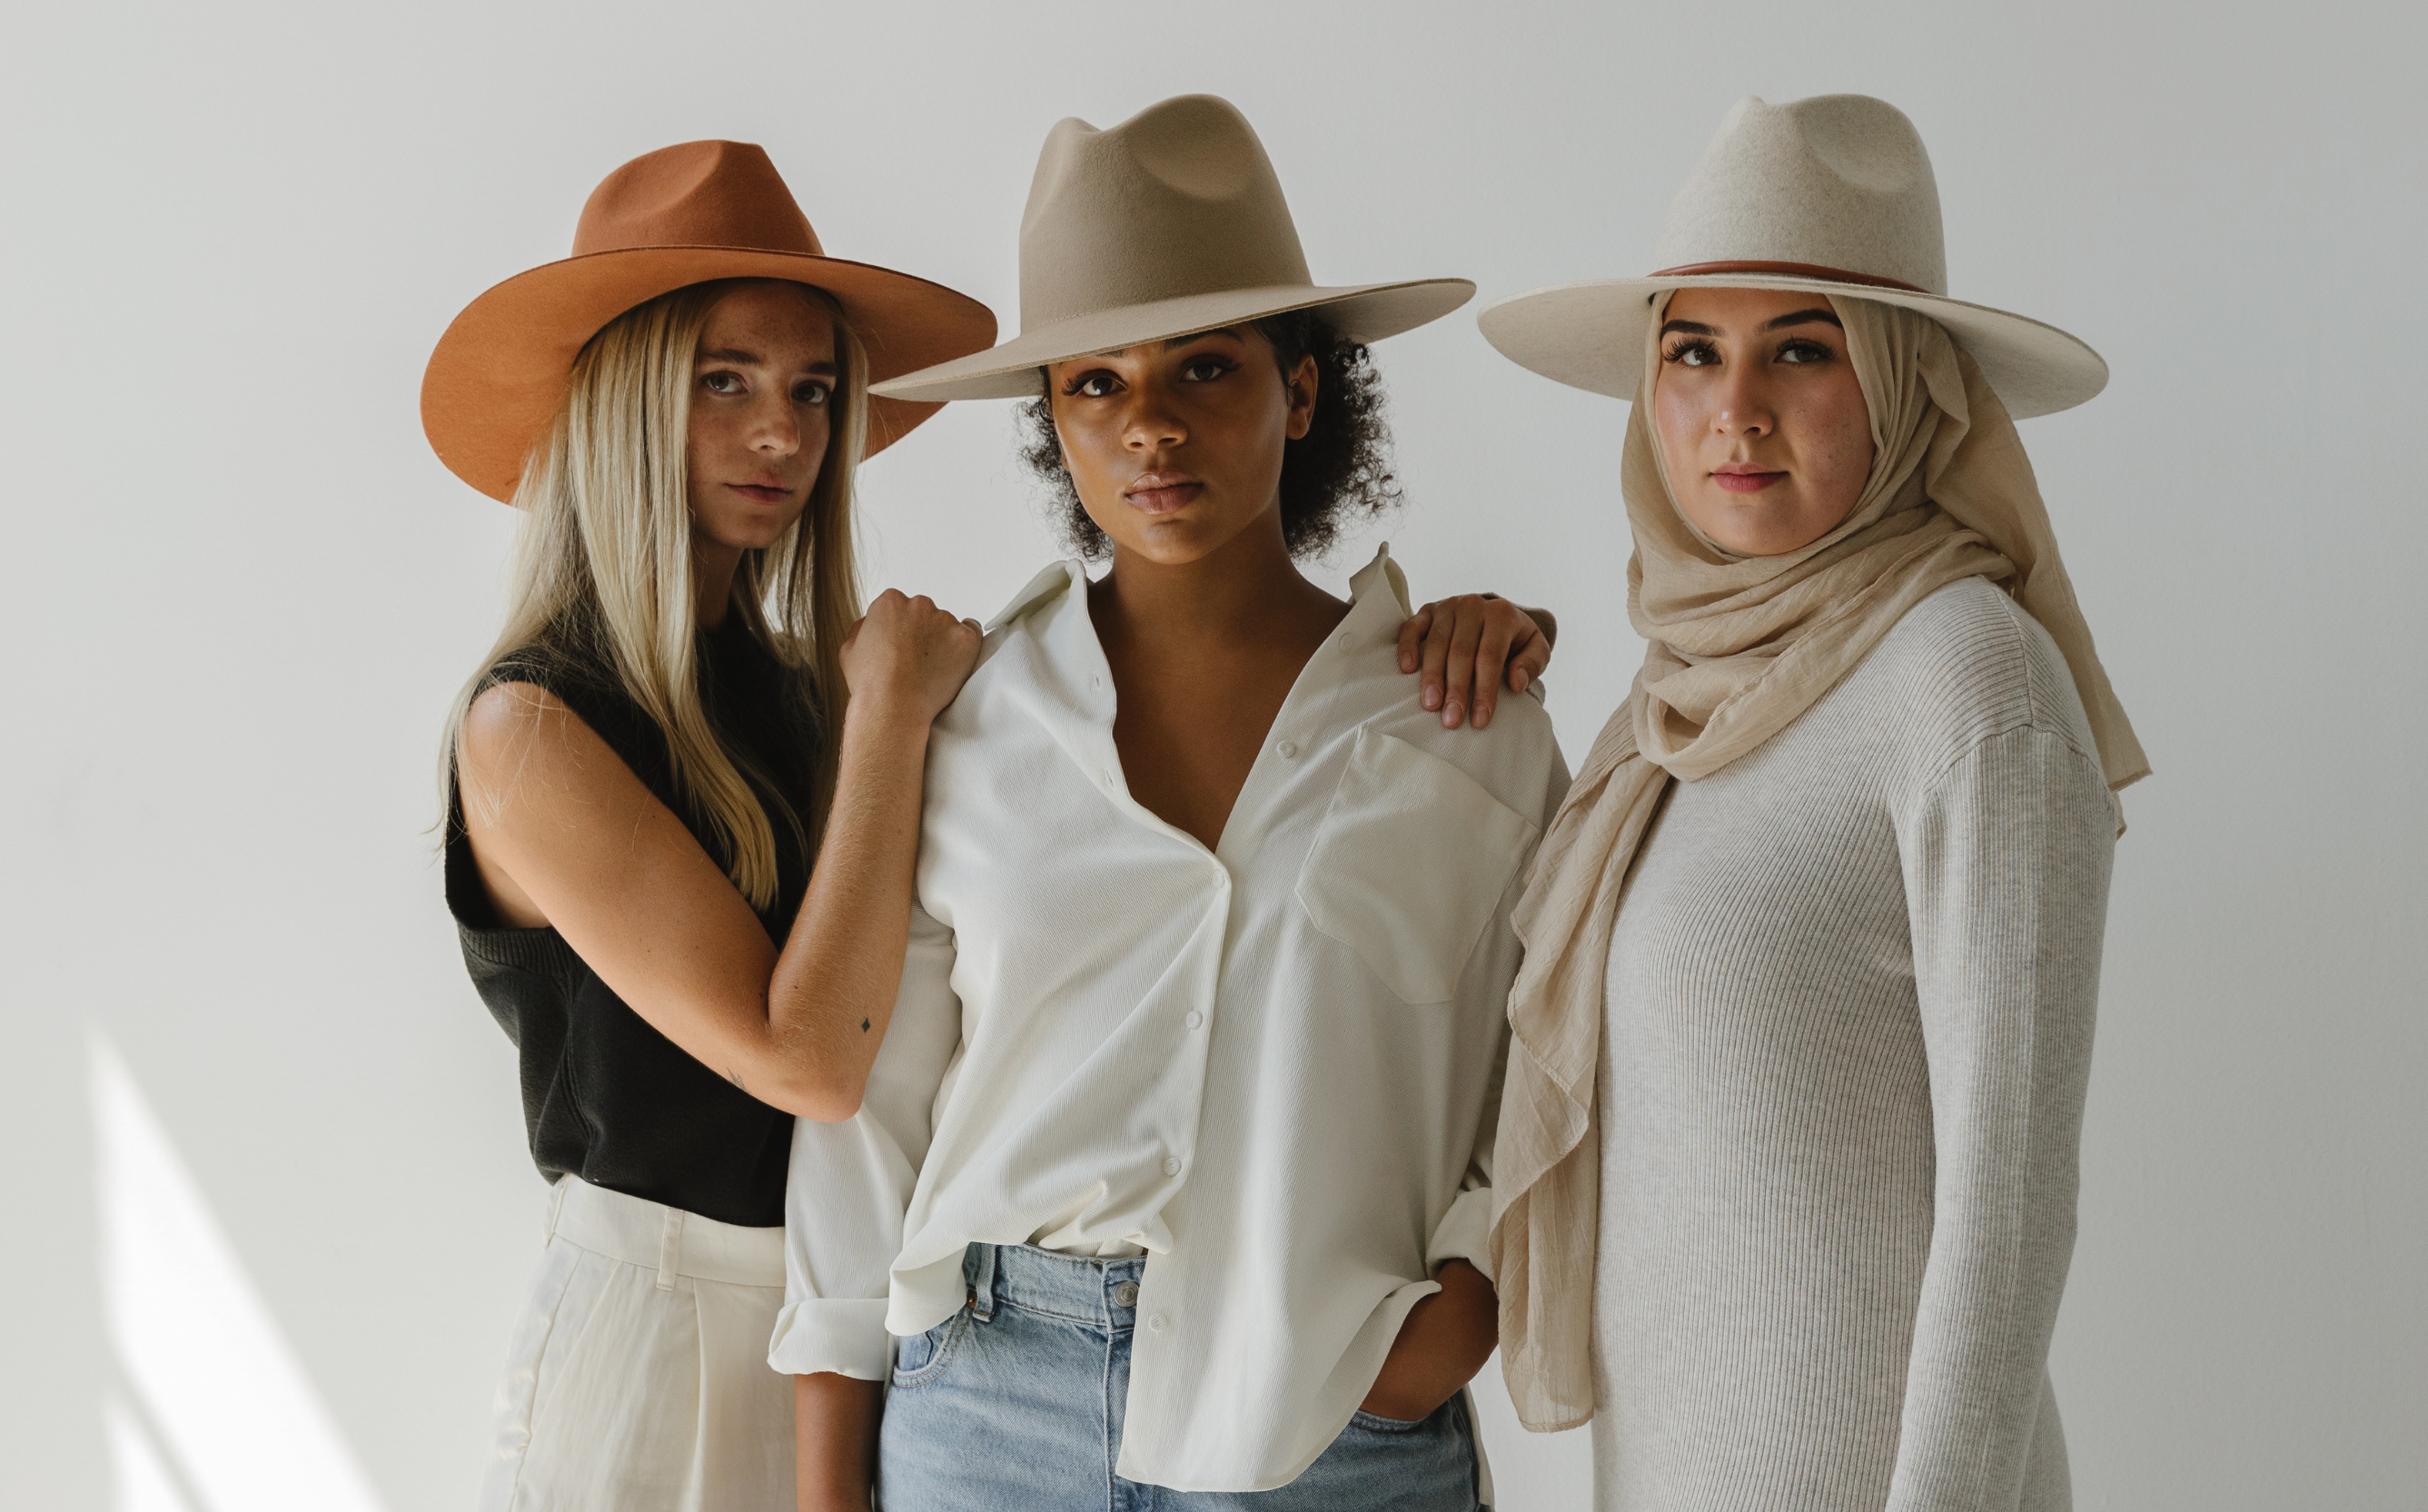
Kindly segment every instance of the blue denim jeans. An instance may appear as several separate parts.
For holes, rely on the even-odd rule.
[[[1478,1461],[1463,1393],[1414,1424],[1359,1413],[1311,1467],[1286,1487],[1259,1492],[1184,1492],[1122,1479],[1112,1472],[1120,1454],[1138,1291],[1145,1260],[1095,1260],[1023,1246],[972,1246],[965,1267],[974,1301],[932,1331],[900,1341],[883,1421],[878,1472],[883,1512],[1477,1512]]]

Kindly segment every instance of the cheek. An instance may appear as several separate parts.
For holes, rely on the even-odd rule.
[[[1682,385],[1665,382],[1665,371],[1661,382],[1656,382],[1651,409],[1653,430],[1674,484],[1698,472],[1695,464],[1697,441],[1705,431],[1699,406]]]

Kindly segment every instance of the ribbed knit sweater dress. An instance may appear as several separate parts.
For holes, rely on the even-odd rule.
[[[1606,1512],[2044,1512],[2071,1505],[2066,1458],[2044,1361],[2074,1242],[2077,1151],[2117,813],[2064,660],[2044,631],[1995,587],[1977,577],[1948,586],[1917,606],[1847,678],[1765,746],[1706,780],[1675,784],[1630,880],[1612,950],[1599,1112],[1604,1153],[1595,1327],[1597,1505]]]

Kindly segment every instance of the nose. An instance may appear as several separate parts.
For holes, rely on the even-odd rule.
[[[752,410],[750,442],[753,450],[763,455],[775,458],[790,457],[800,448],[801,441],[799,425],[789,397],[780,390],[763,393]]]
[[[1141,384],[1132,390],[1133,399],[1124,417],[1124,442],[1126,448],[1135,452],[1151,452],[1182,445],[1188,438],[1187,430],[1170,403],[1161,384]]]
[[[1767,384],[1750,363],[1731,363],[1723,377],[1714,416],[1714,430],[1722,436],[1754,439],[1771,434],[1776,429],[1775,409],[1768,403]]]

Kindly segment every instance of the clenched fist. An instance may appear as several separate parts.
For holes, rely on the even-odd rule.
[[[974,669],[980,644],[978,623],[954,617],[923,595],[910,598],[891,588],[877,596],[840,649],[840,662],[855,707],[927,725],[950,703]]]

